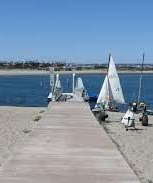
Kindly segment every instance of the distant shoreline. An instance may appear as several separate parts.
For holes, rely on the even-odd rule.
[[[49,71],[41,70],[23,70],[19,69],[21,70],[0,70],[0,76],[5,75],[49,75]],[[106,69],[104,70],[89,70],[75,71],[76,74],[101,74],[99,73],[104,74],[108,71]],[[140,74],[140,71],[124,70],[118,70],[118,73],[135,74]],[[64,74],[70,74],[74,72],[72,71],[55,71],[55,73]],[[153,71],[143,71],[143,73],[148,73],[149,75],[149,73],[153,74]]]

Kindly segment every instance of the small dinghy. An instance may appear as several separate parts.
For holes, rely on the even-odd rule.
[[[78,100],[81,101],[88,101],[89,96],[88,98],[87,92],[85,88],[81,77],[78,77],[76,81],[76,85],[74,89],[74,93]]]
[[[105,109],[103,110],[115,111],[119,111],[117,104],[124,104],[125,102],[122,90],[120,83],[119,77],[117,72],[115,64],[111,55],[109,55],[108,73],[107,74],[105,77],[103,84],[98,97],[97,102],[95,107],[102,105],[101,106]]]
[[[110,111],[118,112],[119,110],[117,104],[124,104],[125,102],[119,78],[114,61],[113,62],[113,58],[110,54],[109,56],[108,71],[106,76],[105,77],[103,84],[98,97],[95,107],[96,108],[92,110],[97,119],[100,115],[100,119],[102,119],[102,121],[105,121],[105,118],[109,117],[108,116],[106,112],[107,110]],[[99,108],[99,112],[98,110]]]
[[[132,103],[130,103],[130,107],[133,112],[136,113],[141,113],[142,115],[142,117],[138,120],[142,122],[142,126],[148,126],[148,116],[147,116],[149,113],[150,111],[150,115],[153,111],[149,110],[147,110],[147,105],[143,100],[143,102],[139,99],[141,99],[142,91],[141,92],[142,88],[142,84],[143,70],[144,62],[145,58],[145,54],[143,52],[143,57],[142,61],[141,70],[139,82],[138,96],[137,101],[135,101]]]
[[[49,69],[50,75],[50,92],[47,98],[48,102],[52,101],[53,94],[54,86],[54,67],[50,67],[50,71]]]
[[[62,94],[62,90],[61,83],[59,78],[59,74],[56,74],[56,81],[55,78],[54,71],[54,67],[51,67],[50,70],[50,92],[47,98],[48,100],[48,102],[53,101],[57,101],[61,98]]]

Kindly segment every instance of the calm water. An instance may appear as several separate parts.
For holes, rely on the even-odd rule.
[[[49,86],[49,76],[45,75],[31,75],[29,76],[0,76],[0,105],[11,106],[47,106],[47,100],[46,100],[50,89]],[[139,74],[119,74],[120,78],[122,87],[126,102],[128,103],[138,98],[138,94],[139,78]],[[98,95],[105,76],[106,75],[96,74],[79,74],[75,76],[81,76],[83,80],[85,86],[87,90],[88,91],[96,93]],[[141,99],[147,101],[148,104],[152,107],[153,107],[153,74],[144,74],[143,77],[142,88],[142,92]],[[71,92],[72,84],[72,75],[70,74],[63,74],[65,75],[60,75],[61,84],[62,84],[64,91],[65,92]]]

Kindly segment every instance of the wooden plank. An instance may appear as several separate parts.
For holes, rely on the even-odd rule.
[[[131,183],[135,183],[139,182],[136,176],[103,129],[100,126],[90,111],[88,104],[79,102],[63,102],[59,103],[53,103],[49,106],[47,114],[33,130],[22,145],[21,144],[16,147],[14,155],[10,161],[3,167],[1,167],[0,174],[0,182],[3,183],[65,183],[111,183],[118,183],[122,182]]]

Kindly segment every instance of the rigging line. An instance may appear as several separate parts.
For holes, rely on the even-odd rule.
[[[135,89],[132,89],[133,93],[132,97],[132,101],[135,101],[136,103],[137,97],[137,92],[138,94],[137,88],[133,88]]]
[[[147,89],[147,85],[146,78],[147,80],[146,76],[146,74],[143,80],[144,86],[144,98],[146,102],[147,104],[148,102],[148,96]]]
[[[147,86],[145,82],[145,89],[144,87],[145,91],[144,94],[145,96],[144,97],[146,102],[147,100]]]
[[[111,87],[110,89],[109,79],[108,75],[110,62],[111,56],[111,54],[109,54],[109,57],[107,71],[107,85],[108,89],[107,87],[108,91],[108,99],[109,101],[107,102],[110,102],[110,93]]]
[[[145,54],[143,52],[143,57],[141,69],[140,80],[139,85],[138,98],[138,102],[139,104],[141,94],[142,82],[142,76],[143,70],[144,60]]]

